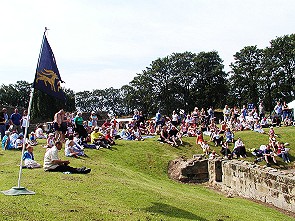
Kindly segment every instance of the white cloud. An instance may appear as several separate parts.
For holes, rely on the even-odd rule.
[[[213,0],[184,1],[178,0],[121,1],[117,0],[104,1],[58,0],[47,1],[39,0],[11,0],[1,3],[2,12],[0,16],[1,27],[0,42],[0,71],[2,83],[15,83],[17,79],[32,82],[33,80],[44,27],[49,27],[48,38],[55,55],[62,78],[67,82],[66,87],[77,91],[108,88],[112,86],[117,88],[129,82],[155,59],[166,56],[174,52],[190,51],[195,52],[217,50],[224,61],[227,71],[229,63],[233,61],[233,54],[248,45],[256,45],[261,48],[268,46],[268,42],[278,36],[293,33],[295,17],[293,10],[295,3],[291,0],[280,1],[276,0],[247,1],[237,0],[227,0],[223,1]]]

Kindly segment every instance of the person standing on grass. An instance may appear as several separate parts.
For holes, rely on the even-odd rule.
[[[3,137],[4,139],[6,129],[5,122],[4,110],[2,108],[2,111],[0,113],[0,130],[1,140],[3,140]]]
[[[62,108],[61,110],[57,112],[54,116],[54,120],[53,123],[54,121],[55,136],[55,140],[60,140],[64,142],[64,137],[62,128],[62,124],[64,117],[65,112],[64,111]]]
[[[22,117],[19,113],[17,108],[15,108],[14,112],[11,116],[10,119],[12,123],[13,127],[12,130],[14,130],[18,132],[16,133],[21,133],[22,129],[21,131],[21,121]]]
[[[46,151],[44,158],[44,162],[43,167],[45,171],[52,172],[66,172],[75,173],[86,174],[91,172],[91,169],[89,168],[84,167],[80,168],[76,168],[69,166],[70,162],[71,161],[65,160],[63,160],[59,159],[58,155],[58,151],[62,149],[62,142],[60,141],[56,141],[54,146]]]

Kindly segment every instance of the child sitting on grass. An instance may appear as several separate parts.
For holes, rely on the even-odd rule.
[[[5,131],[5,135],[2,139],[2,149],[5,150],[9,150],[14,148],[14,147],[11,141],[10,136],[10,131]]]
[[[21,133],[20,133],[18,138],[15,142],[15,147],[14,145],[15,149],[22,150],[24,142],[25,142],[24,135]]]
[[[205,155],[209,155],[210,149],[210,147],[206,140],[201,144],[201,145],[203,152]]]
[[[33,132],[31,132],[29,139],[29,141],[30,145],[35,146],[39,143],[37,141],[36,138],[35,133]]]
[[[34,160],[33,147],[31,145],[27,144],[26,145],[26,151],[25,151],[23,156],[24,164],[25,167],[31,169],[35,168],[39,168],[42,166]]]

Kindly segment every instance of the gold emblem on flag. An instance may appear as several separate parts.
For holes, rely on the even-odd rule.
[[[60,90],[60,81],[57,82],[57,84],[55,84],[55,81],[59,79],[57,75],[54,71],[45,69],[43,69],[44,71],[37,72],[36,83],[37,84],[39,80],[44,82],[45,86],[50,85],[52,91],[56,92]]]

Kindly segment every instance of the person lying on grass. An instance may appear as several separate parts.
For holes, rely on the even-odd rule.
[[[54,146],[46,151],[44,158],[44,162],[43,167],[45,171],[52,172],[65,172],[76,173],[85,174],[90,173],[91,169],[89,168],[84,167],[80,168],[76,168],[69,166],[70,162],[71,161],[65,160],[63,160],[59,159],[58,155],[58,151],[62,149],[62,142],[60,141],[56,141]]]

